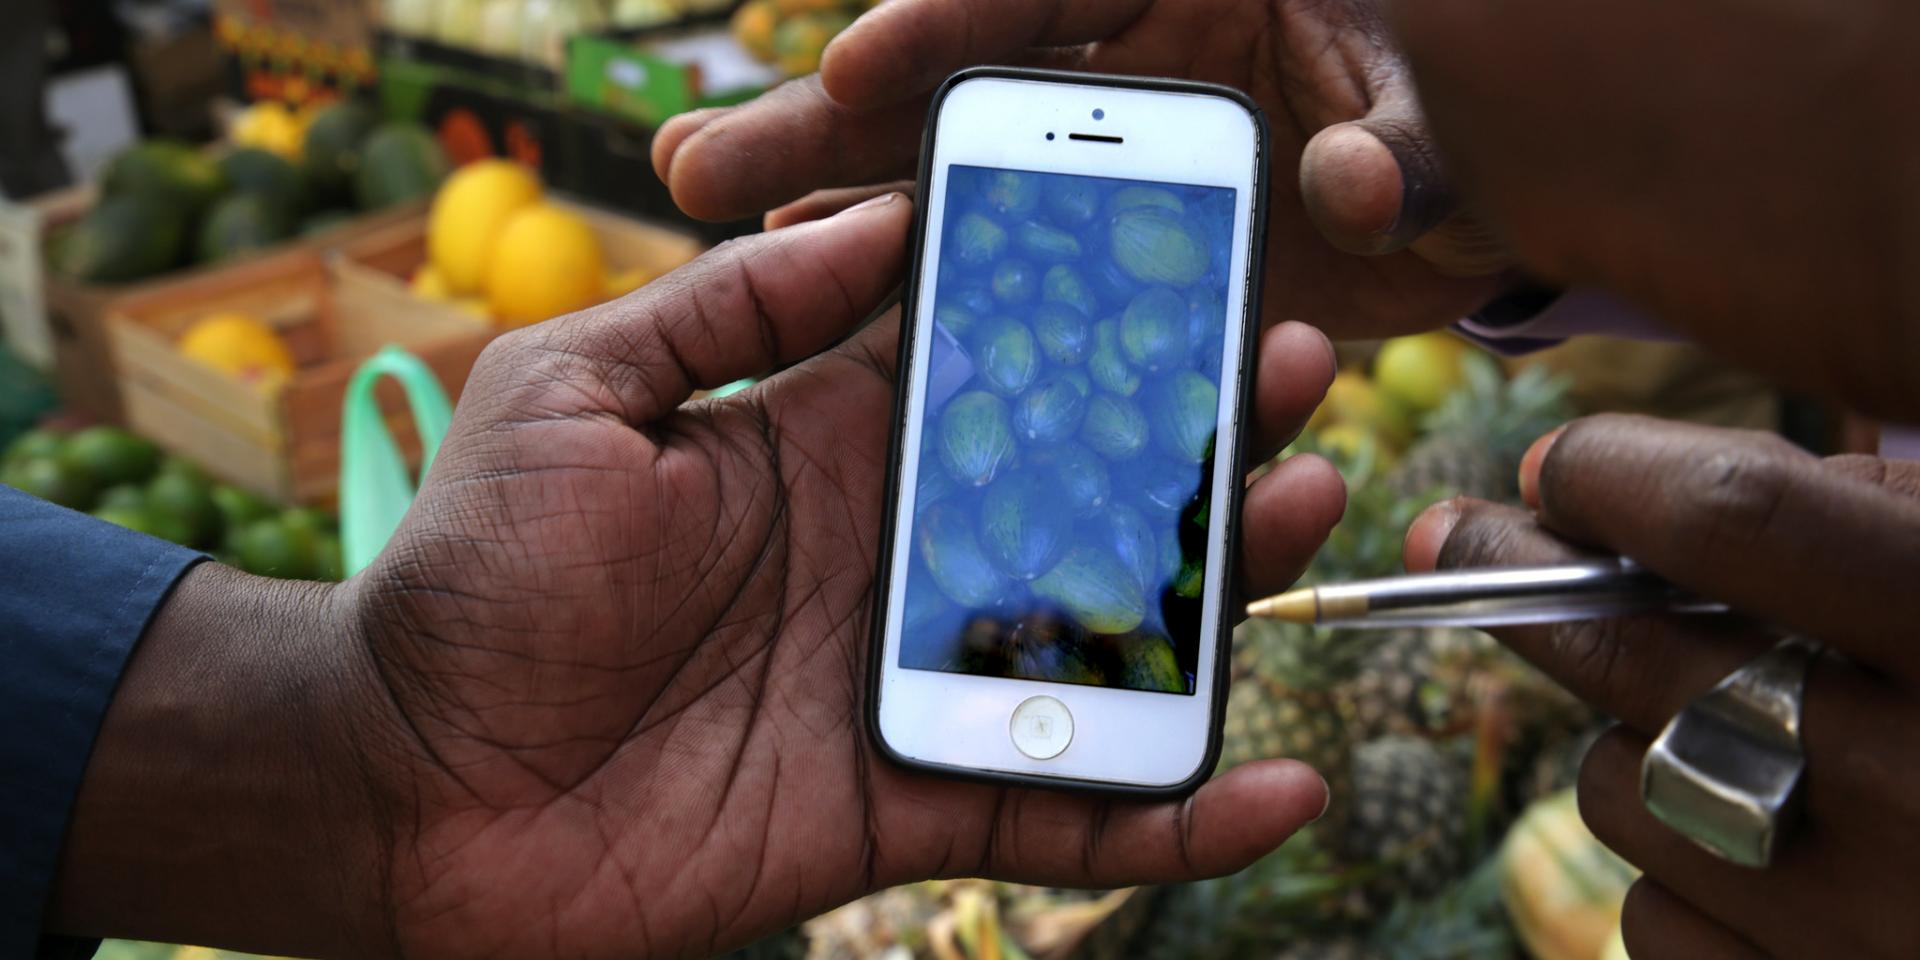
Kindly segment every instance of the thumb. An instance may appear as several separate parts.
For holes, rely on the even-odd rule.
[[[1446,274],[1483,275],[1498,272],[1511,264],[1503,245],[1475,218],[1464,211],[1411,88],[1402,80],[1379,92],[1365,117],[1325,127],[1307,143],[1301,159],[1300,186],[1307,213],[1325,238],[1338,249],[1361,255],[1383,255],[1409,248]]]
[[[620,300],[506,335],[489,348],[474,376],[501,378],[526,390],[503,392],[503,399],[544,417],[551,411],[557,382],[575,388],[563,395],[640,425],[671,413],[697,389],[711,389],[812,356],[854,331],[899,283],[912,204],[898,193],[885,193],[827,219],[730,241]]]

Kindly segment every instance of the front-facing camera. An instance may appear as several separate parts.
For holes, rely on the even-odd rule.
[[[1104,120],[1105,113],[1103,109],[1096,108],[1092,112],[1092,118],[1096,121]]]
[[[1055,139],[1055,135],[1052,131],[1045,134],[1045,140],[1051,141]]]

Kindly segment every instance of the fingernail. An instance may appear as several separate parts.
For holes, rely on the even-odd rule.
[[[1461,517],[1460,505],[1454,500],[1446,500],[1428,507],[1409,525],[1403,545],[1403,565],[1410,572],[1427,572],[1436,569],[1441,550]]]
[[[895,191],[891,191],[868,199],[843,210],[838,216],[843,216],[880,208],[890,205],[897,200],[902,198],[902,194]]]
[[[1325,797],[1321,811],[1313,817],[1313,821],[1317,821],[1323,818],[1331,807],[1332,797],[1331,788],[1323,775],[1321,778],[1323,787],[1324,797]]]
[[[1531,445],[1523,456],[1519,469],[1518,482],[1521,498],[1528,507],[1536,512],[1540,511],[1539,478],[1542,465],[1551,447],[1567,428],[1563,425],[1542,436]]]

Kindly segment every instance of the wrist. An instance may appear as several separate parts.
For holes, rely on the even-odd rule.
[[[381,843],[392,805],[388,776],[389,714],[351,613],[355,600],[351,587],[269,580],[206,562],[187,573],[140,640],[108,711],[71,816],[47,923],[48,932],[224,945],[262,952],[367,956],[393,952],[380,901],[390,844]]]

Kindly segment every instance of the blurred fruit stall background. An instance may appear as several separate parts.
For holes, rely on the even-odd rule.
[[[344,576],[338,519],[343,405],[354,370],[383,347],[407,350],[456,398],[475,357],[499,333],[622,296],[752,224],[696,224],[675,209],[647,160],[653,130],[677,112],[739,101],[816,67],[825,44],[873,3],[863,0],[137,0],[120,4],[57,2],[48,101],[60,174],[9,184],[0,215],[0,482],[112,523],[198,548],[256,575],[327,580]],[[1569,792],[1582,752],[1604,723],[1483,635],[1458,629],[1357,633],[1253,622],[1236,631],[1223,767],[1274,755],[1311,761],[1334,786],[1334,807],[1307,831],[1242,874],[1200,884],[1115,891],[1066,891],[961,879],[897,888],[837,910],[741,952],[740,957],[970,960],[1096,958],[1520,958],[1591,960],[1619,957],[1617,911],[1633,873],[1584,831]],[[1517,361],[1498,359],[1447,333],[1339,346],[1343,365],[1324,406],[1287,453],[1316,452],[1337,464],[1352,489],[1347,515],[1306,577],[1323,582],[1396,573],[1405,524],[1427,503],[1460,494],[1513,502],[1518,458],[1535,437],[1581,412],[1630,410],[1784,431],[1816,450],[1834,447],[1832,420],[1682,346],[1580,341]],[[422,448],[401,389],[388,382],[374,396],[392,437],[416,464]],[[205,948],[109,942],[106,960],[206,960],[234,956]]]

